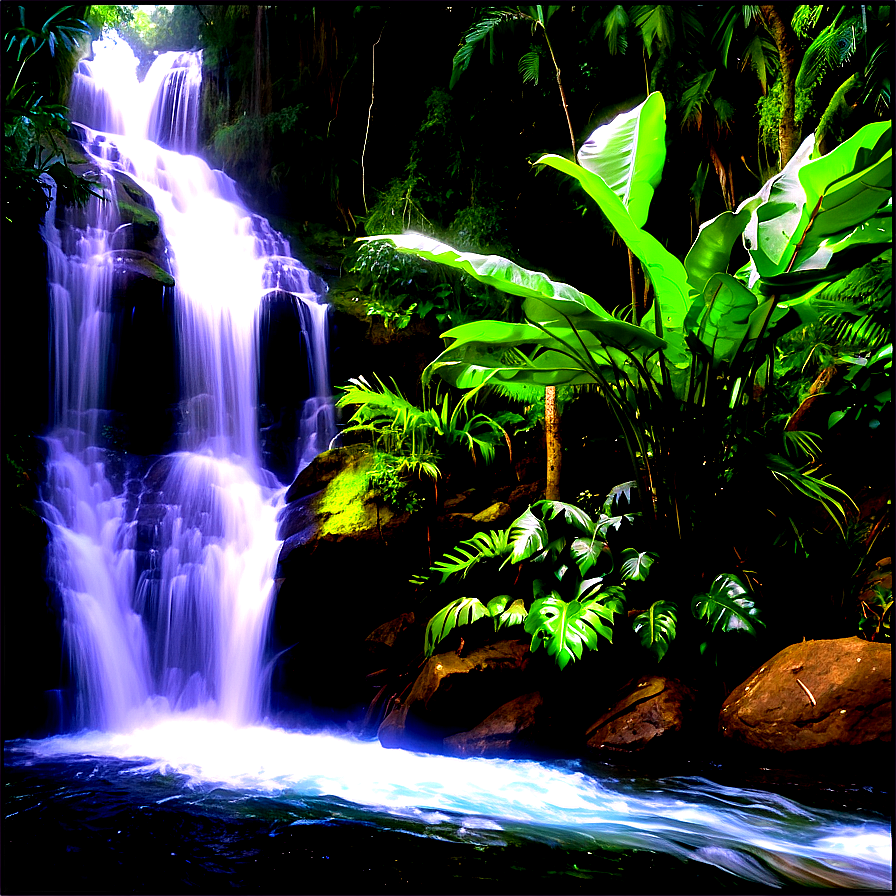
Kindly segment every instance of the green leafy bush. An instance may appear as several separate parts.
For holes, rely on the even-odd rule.
[[[386,499],[405,509],[416,509],[420,502],[409,495],[409,480],[425,477],[435,482],[441,475],[439,464],[446,453],[458,449],[470,455],[475,463],[478,456],[486,463],[492,462],[499,444],[509,444],[507,433],[497,420],[472,408],[477,390],[470,390],[451,408],[447,392],[442,397],[436,389],[431,406],[417,407],[404,396],[394,383],[391,389],[377,378],[378,389],[360,376],[342,388],[336,407],[356,407],[342,434],[368,433],[375,452],[375,461],[372,485],[378,485]]]

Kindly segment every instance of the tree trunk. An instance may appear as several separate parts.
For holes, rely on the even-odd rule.
[[[797,37],[790,23],[792,8],[777,4],[759,6],[763,20],[777,47],[781,69],[780,76],[782,88],[782,102],[779,126],[779,148],[780,168],[784,167],[800,145],[800,129],[796,122],[795,110],[796,78],[799,70],[802,53]]]
[[[559,488],[562,457],[562,447],[560,435],[559,415],[556,404],[556,387],[545,387],[545,426],[547,461],[547,469],[545,495],[546,499],[555,501],[560,499],[560,493]]]

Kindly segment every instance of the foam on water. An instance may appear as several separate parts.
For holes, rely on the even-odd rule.
[[[818,886],[887,889],[891,884],[891,833],[884,824],[841,813],[807,808],[783,797],[761,791],[726,787],[701,778],[670,778],[652,782],[621,778],[596,778],[582,772],[524,760],[466,759],[410,753],[331,734],[311,734],[261,726],[235,727],[223,721],[180,716],[126,733],[90,732],[23,743],[21,748],[43,758],[88,754],[140,761],[129,774],[178,774],[188,788],[219,788],[275,796],[279,799],[328,798],[360,806],[374,819],[385,816],[434,826],[451,825],[460,836],[469,831],[499,831],[577,849],[606,848],[648,849],[710,864],[757,883],[780,885],[787,880]]]

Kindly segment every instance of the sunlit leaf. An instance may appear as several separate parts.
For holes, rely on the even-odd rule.
[[[656,657],[657,661],[662,660],[676,636],[677,614],[677,606],[667,601],[660,600],[655,602],[644,612],[636,616],[633,622],[633,631],[638,635],[640,643]]]

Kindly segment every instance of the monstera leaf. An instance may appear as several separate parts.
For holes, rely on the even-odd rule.
[[[534,601],[531,606],[525,624],[525,631],[532,635],[531,650],[535,651],[541,643],[545,644],[549,655],[553,656],[561,670],[572,660],[580,659],[585,648],[596,649],[599,635],[612,642],[612,629],[604,621],[612,623],[615,610],[603,604],[598,597],[582,603],[576,600],[565,602],[554,591]]]
[[[675,605],[669,602],[660,600],[655,602],[644,612],[636,616],[633,622],[633,631],[638,635],[641,645],[651,652],[659,662],[664,657],[676,635],[677,609]]]
[[[665,105],[661,93],[653,92],[641,104],[629,112],[618,115],[613,121],[596,129],[579,149],[577,156],[580,165],[603,179],[607,185],[618,197],[627,210],[635,226],[643,227],[647,220],[650,204],[656,188],[660,182],[666,154],[665,137]]]
[[[446,606],[432,617],[426,627],[424,638],[426,657],[432,656],[436,646],[442,640],[457,626],[466,625],[491,614],[478,598],[461,597]]]
[[[595,537],[587,538],[580,537],[573,540],[570,546],[570,552],[582,576],[589,574],[602,578],[610,574],[614,567],[612,555],[606,542]]]
[[[502,595],[489,601],[488,608],[490,615],[494,618],[496,631],[500,628],[524,622],[529,613],[521,599],[514,600],[508,608],[507,603],[511,597],[507,595]]]
[[[691,602],[692,613],[696,618],[706,620],[713,631],[720,630],[725,632],[736,631],[744,631],[756,635],[755,625],[763,625],[753,601],[747,597],[746,589],[738,578],[732,574],[721,574],[714,580],[708,593],[696,595]]]
[[[622,551],[622,560],[621,573],[624,580],[642,581],[646,579],[651,567],[657,558],[656,554],[652,552],[640,552],[632,548],[627,548]]]

